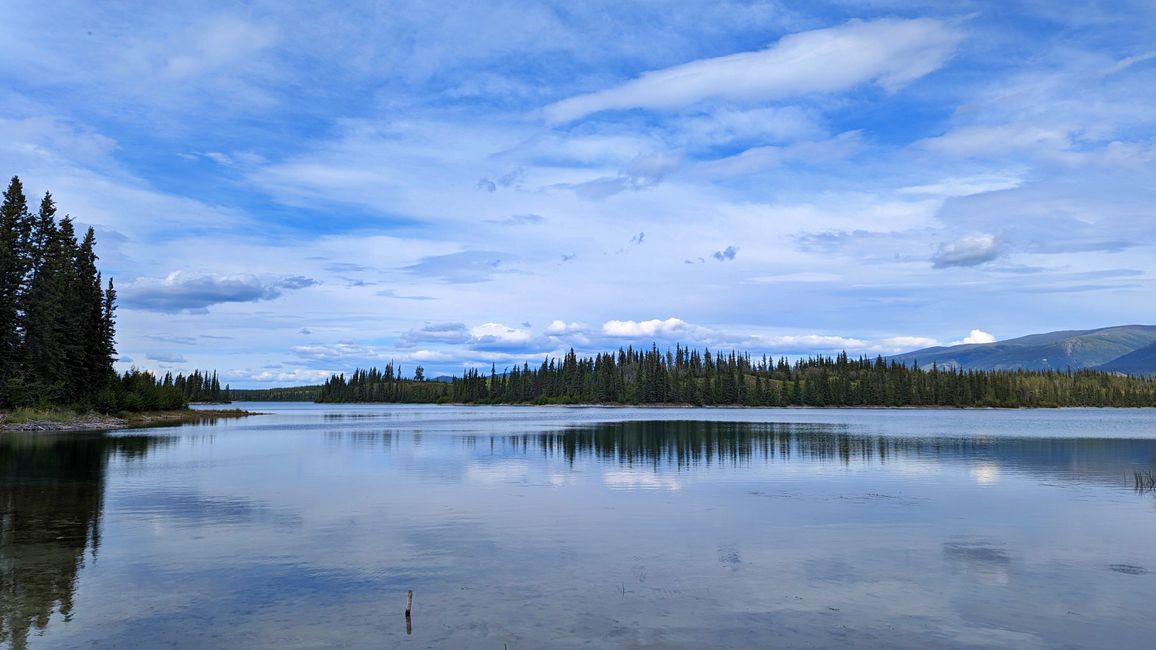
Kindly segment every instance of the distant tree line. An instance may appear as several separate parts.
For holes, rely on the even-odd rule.
[[[54,406],[90,408],[107,412],[183,408],[191,398],[221,393],[215,373],[210,378],[199,374],[159,380],[149,372],[134,369],[119,375],[114,371],[116,291],[111,277],[105,285],[96,266],[95,231],[90,226],[78,241],[71,216],[57,219],[57,209],[51,194],[46,192],[34,214],[29,208],[20,178],[13,177],[5,190],[0,211],[0,409]]]
[[[166,373],[160,382],[163,387],[174,387],[182,394],[184,399],[189,402],[230,402],[230,389],[228,385],[222,388],[216,371],[204,371],[196,370],[187,376],[179,372],[175,377],[170,373]]]
[[[939,367],[922,368],[876,357],[851,358],[844,352],[833,358],[820,356],[790,362],[786,359],[752,358],[745,353],[714,354],[678,346],[661,352],[656,345],[647,350],[630,348],[581,358],[572,350],[561,358],[547,358],[538,366],[518,365],[499,373],[493,365],[487,375],[473,368],[448,383],[407,380],[389,364],[385,370],[357,370],[351,376],[334,375],[322,386],[317,402],[414,402],[572,404],[671,404],[733,406],[918,406],[973,407],[1156,406],[1156,380],[1092,371],[965,370]]]
[[[264,388],[260,389],[228,389],[228,399],[243,401],[267,401],[282,402],[305,401],[310,402],[317,401],[322,389],[322,385],[309,385],[305,386]]]
[[[445,402],[450,396],[451,383],[425,381],[424,370],[420,365],[415,370],[414,378],[411,380],[403,379],[400,367],[395,367],[391,361],[382,369],[356,370],[348,379],[342,374],[333,375],[321,387],[315,399],[319,403],[376,402],[430,403],[435,402]]]

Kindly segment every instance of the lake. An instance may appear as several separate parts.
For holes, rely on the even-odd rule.
[[[84,434],[0,434],[0,646],[19,648],[204,647],[625,648],[956,647],[1050,648],[1151,647],[1156,641],[1156,497],[1134,481],[1156,463],[1156,410],[679,409],[273,404],[239,404],[268,415],[201,425]],[[413,591],[412,617],[404,616],[407,591]]]

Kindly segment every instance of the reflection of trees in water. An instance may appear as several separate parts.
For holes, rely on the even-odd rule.
[[[902,459],[979,462],[1056,475],[1073,475],[1116,483],[1130,479],[1134,468],[1148,465],[1156,455],[1156,440],[1124,439],[1012,437],[909,437],[852,433],[847,425],[783,423],[733,423],[690,421],[643,421],[608,424],[535,434],[517,435],[508,438],[514,446],[527,450],[536,448],[548,455],[558,455],[573,463],[576,459],[592,457],[619,464],[682,467],[717,464],[744,464],[780,461],[813,462],[871,465]]]
[[[58,612],[67,620],[71,616],[77,576],[85,561],[86,549],[95,557],[99,546],[105,470],[110,457],[134,458],[143,457],[150,447],[165,439],[145,436],[110,437],[103,434],[66,435],[61,434],[0,435],[0,643],[6,642],[14,649],[26,647],[28,633],[34,628],[43,630],[54,612]]]

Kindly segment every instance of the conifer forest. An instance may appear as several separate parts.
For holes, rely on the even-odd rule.
[[[13,177],[5,190],[0,215],[0,409],[60,406],[87,408],[104,412],[182,409],[193,395],[212,394],[215,372],[207,384],[198,372],[195,382],[182,376],[161,381],[149,372],[133,369],[119,376],[112,367],[116,359],[115,338],[116,291],[111,277],[105,284],[97,267],[96,234],[91,226],[78,238],[71,216],[58,217],[56,203],[47,191],[33,213],[19,177]]]
[[[495,366],[487,374],[472,368],[446,382],[404,379],[391,362],[383,369],[358,370],[348,377],[334,374],[320,389],[317,402],[428,402],[540,404],[668,404],[724,406],[806,406],[829,407],[881,406],[966,407],[1063,407],[1074,406],[1117,407],[1156,406],[1156,380],[1095,371],[979,371],[937,367],[923,368],[875,357],[850,358],[845,352],[833,358],[819,356],[792,362],[737,353],[717,354],[680,347],[663,351],[655,345],[645,350],[631,348],[580,358],[572,349],[561,359],[549,358],[532,368],[528,363],[498,372]]]

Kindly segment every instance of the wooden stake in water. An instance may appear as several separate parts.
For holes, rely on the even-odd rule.
[[[413,590],[407,590],[407,602],[405,610],[406,631],[408,635],[412,635],[412,629],[411,614],[413,599]]]

